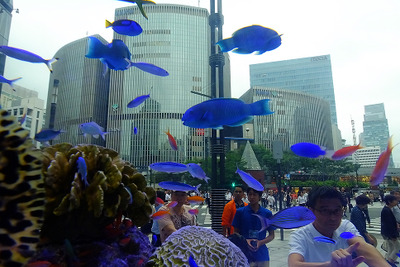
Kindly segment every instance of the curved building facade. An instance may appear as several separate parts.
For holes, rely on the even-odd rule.
[[[68,142],[73,144],[88,143],[101,145],[105,146],[105,141],[100,138],[96,139],[90,136],[85,138],[79,130],[79,125],[86,122],[94,121],[105,129],[107,125],[107,110],[109,90],[109,72],[104,74],[103,65],[99,60],[86,58],[88,38],[82,38],[68,44],[59,49],[54,57],[59,59],[53,66],[53,71],[50,76],[46,112],[46,128],[63,129],[65,133],[60,134],[60,138],[52,141],[53,143]],[[107,43],[101,36],[95,35],[96,38],[100,39],[103,43]]]
[[[291,145],[301,142],[308,142],[317,144],[325,147],[329,150],[333,149],[331,118],[329,102],[318,97],[309,94],[291,90],[261,87],[252,87],[240,98],[247,103],[252,103],[262,99],[270,99],[270,108],[275,114],[264,116],[255,116],[253,121],[254,127],[254,135],[255,143],[265,145],[267,149],[272,149],[272,145],[273,141],[278,140],[283,141],[283,150],[289,150]]]
[[[110,94],[108,112],[108,127],[115,130],[107,136],[107,146],[118,151],[123,158],[131,162],[139,169],[146,169],[149,164],[161,161],[171,161],[182,162],[188,159],[203,157],[205,152],[205,138],[208,134],[208,130],[204,131],[183,126],[181,119],[185,111],[190,107],[208,98],[194,93],[210,95],[210,69],[209,65],[210,45],[210,28],[208,22],[208,11],[203,8],[182,5],[162,4],[144,6],[148,20],[141,15],[137,6],[132,6],[116,9],[115,20],[124,19],[134,20],[140,24],[144,31],[139,35],[134,37],[120,35],[115,33],[114,38],[123,40],[132,53],[132,62],[146,62],[154,64],[168,71],[170,76],[164,77],[156,76],[140,70],[134,67],[124,71],[112,71],[110,79]],[[150,94],[150,98],[141,105],[135,108],[127,108],[127,104],[135,97]],[[177,142],[178,150],[173,150],[170,145],[166,133],[168,129]],[[136,126],[137,134],[133,133]]]

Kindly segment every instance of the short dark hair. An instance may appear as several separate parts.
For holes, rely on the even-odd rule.
[[[357,196],[355,200],[356,200],[356,204],[359,205],[369,204],[371,202],[370,198],[363,194],[358,196]]]
[[[387,205],[391,202],[398,199],[397,198],[397,197],[393,195],[389,195],[391,194],[387,195],[384,197],[384,200]]]
[[[310,192],[308,196],[307,206],[313,208],[315,208],[316,203],[318,199],[338,199],[341,203],[342,206],[346,206],[347,204],[340,191],[331,186],[322,186],[318,187],[314,187]]]
[[[234,188],[238,187],[242,189],[244,193],[246,191],[246,187],[245,186],[241,184],[238,184],[234,186]]]
[[[262,191],[258,191],[250,187],[248,187],[247,189],[247,193],[248,195],[250,191],[253,191],[258,194],[261,199],[262,193]]]

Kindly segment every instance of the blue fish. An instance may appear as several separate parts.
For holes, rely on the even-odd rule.
[[[143,30],[141,26],[136,22],[132,20],[124,19],[120,19],[122,20],[118,20],[111,23],[110,21],[106,20],[106,28],[112,27],[114,31],[122,35],[132,36],[136,36],[142,33]]]
[[[129,108],[133,108],[138,106],[144,102],[144,101],[150,97],[150,94],[146,95],[139,96],[134,99],[127,104],[128,109]]]
[[[320,237],[314,237],[314,240],[319,242],[323,242],[327,243],[336,244],[336,241],[331,238],[323,236],[318,236]]]
[[[145,18],[148,19],[148,18],[144,10],[142,5],[145,4],[156,4],[156,3],[150,0],[120,0],[118,1],[123,1],[132,3],[136,3],[140,11]]]
[[[281,45],[281,36],[275,30],[258,25],[254,25],[250,26],[244,27],[234,32],[231,38],[224,39],[216,43],[219,45],[222,52],[228,52],[232,50],[236,53],[243,54],[250,54],[254,52],[257,54],[262,54],[267,51],[270,51],[275,49]]]
[[[354,235],[356,234],[354,234],[350,232],[342,232],[340,235],[341,238],[346,239],[350,239],[356,236]]]
[[[129,199],[129,204],[132,204],[133,202],[133,196],[131,191],[129,187],[124,186],[124,188],[128,193],[130,198]]]
[[[289,208],[280,211],[274,215],[270,218],[266,218],[262,216],[257,214],[252,214],[260,219],[262,227],[260,232],[266,229],[271,225],[280,228],[287,229],[291,229],[301,227],[313,222],[315,220],[315,216],[311,210],[305,207],[301,206],[297,206]]]
[[[89,185],[87,178],[87,166],[85,161],[83,157],[78,157],[77,161],[77,165],[78,175],[79,173],[82,181],[83,182],[84,182],[86,187],[90,186]]]
[[[190,108],[185,112],[182,118],[183,124],[189,127],[196,128],[204,128],[223,129],[224,125],[232,127],[239,126],[253,119],[253,115],[268,115],[273,113],[269,107],[269,99],[263,99],[251,104],[245,104],[242,100],[233,98],[217,98],[205,101]]]
[[[152,241],[151,243],[154,247],[156,245],[157,241],[157,235],[155,234],[152,235]]]
[[[34,139],[39,142],[47,142],[56,138],[62,133],[66,132],[62,130],[57,130],[59,131],[52,129],[46,129],[44,130],[39,131],[41,132],[36,133]]]
[[[137,135],[138,131],[137,127],[134,127],[134,135]]]
[[[101,42],[100,40],[95,37],[91,36],[92,37],[88,37],[88,51],[85,56],[88,58],[97,58],[107,67],[114,70],[125,70],[129,68],[130,64],[131,54],[128,48],[122,40],[117,39],[113,39],[112,42],[106,45]]]
[[[324,156],[326,153],[325,148],[315,144],[311,143],[304,142],[302,143],[298,143],[291,146],[291,151],[292,149],[293,153],[299,156],[311,158],[318,158]]]
[[[248,173],[241,171],[237,166],[237,170],[236,173],[238,173],[242,180],[250,187],[257,191],[264,191],[264,186],[258,181]]]
[[[195,261],[192,252],[189,257],[188,262],[190,267],[198,267],[197,263]]]
[[[104,128],[100,126],[96,123],[92,121],[92,122],[85,123],[81,124],[80,125],[79,127],[85,138],[87,135],[87,134],[91,135],[95,138],[97,139],[100,135],[105,141],[105,134],[109,133],[108,132],[104,132]]]
[[[23,78],[20,77],[15,79],[9,80],[4,77],[0,75],[0,83],[5,83],[9,84],[11,88],[15,91],[13,84],[14,82],[19,80]]]
[[[198,190],[198,188],[202,185],[200,184],[196,186],[191,186],[183,183],[171,181],[163,181],[165,182],[160,182],[158,183],[160,187],[167,190],[182,191],[186,192],[187,191],[194,191],[199,194],[201,193]]]
[[[209,179],[210,181],[210,178],[206,176],[206,174],[202,168],[198,164],[194,163],[188,163],[187,165],[187,169],[192,176],[192,177],[197,178],[203,180],[204,180],[207,184]]]
[[[184,164],[173,162],[157,162],[159,163],[154,163],[149,165],[150,168],[154,170],[159,172],[174,173],[178,173],[187,172],[188,170],[186,165]]]
[[[133,66],[141,70],[149,73],[155,75],[164,77],[169,75],[169,73],[165,70],[153,64],[144,62],[130,62],[130,66],[129,67]]]
[[[45,63],[51,72],[53,71],[52,66],[52,64],[58,60],[57,58],[47,59],[47,60],[31,52],[22,49],[6,46],[0,46],[0,53],[2,53],[6,55],[7,56],[20,60],[33,63]]]

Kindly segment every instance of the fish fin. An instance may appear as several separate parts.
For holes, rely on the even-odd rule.
[[[227,125],[227,126],[232,127],[240,126],[247,122],[252,120],[253,118],[253,116],[249,116],[247,117],[246,117],[240,121],[236,122],[237,123]]]
[[[102,139],[105,140],[105,135],[109,133],[107,132],[103,132],[101,135]]]
[[[250,52],[246,50],[238,48],[232,50],[233,53],[242,54],[251,54],[252,52],[252,51]]]
[[[335,152],[334,150],[327,150],[326,149],[325,154],[323,157],[325,158],[332,159],[332,157]]]
[[[258,214],[251,214],[255,216],[256,216],[260,219],[261,225],[262,226],[260,230],[258,231],[259,233],[265,230],[266,228],[267,230],[268,225],[266,220],[267,219],[262,216]]]
[[[10,83],[9,84],[14,91],[16,91],[14,88],[14,87],[13,83],[23,78],[21,77],[18,78],[10,80]]]
[[[250,105],[250,111],[251,115],[266,115],[273,114],[274,112],[270,110],[269,103],[270,99],[263,99],[248,105]]]
[[[208,182],[208,181],[212,178],[208,177],[205,177],[204,179],[207,184]]]
[[[236,46],[233,38],[228,38],[226,39],[220,40],[220,41],[216,43],[220,48],[221,50],[221,52],[228,52],[234,49]]]
[[[112,23],[106,19],[105,22],[105,27],[108,28],[112,26]]]
[[[148,18],[143,8],[142,3],[140,3],[136,2],[138,7],[139,7],[139,9],[143,16],[148,20]]]
[[[92,136],[97,139],[99,138],[99,135],[97,134],[93,135]]]
[[[52,65],[54,63],[59,59],[57,58],[51,58],[53,59],[46,60],[46,64],[50,71],[51,72],[53,72]]]
[[[87,53],[85,56],[85,57],[90,58],[101,58],[104,56],[105,50],[106,48],[107,50],[107,46],[105,45],[98,39],[95,37],[92,36],[88,37],[88,46]]]

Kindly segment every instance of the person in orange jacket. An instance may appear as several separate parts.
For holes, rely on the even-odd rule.
[[[246,203],[242,200],[244,196],[244,187],[241,185],[236,185],[234,191],[233,195],[233,199],[226,204],[223,211],[222,218],[223,235],[226,237],[234,233],[234,229],[232,225],[232,222],[238,208],[242,207],[247,206],[247,203]]]

